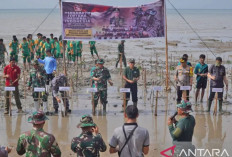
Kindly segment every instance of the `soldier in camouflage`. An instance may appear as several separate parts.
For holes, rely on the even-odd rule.
[[[124,46],[125,40],[122,40],[120,44],[118,46],[118,58],[116,64],[116,69],[121,58],[122,56],[122,62],[123,60],[124,67],[127,67],[126,59],[124,50]]]
[[[49,120],[48,119],[45,114],[41,111],[37,111],[33,113],[33,115],[28,118],[28,122],[33,124],[33,129],[20,135],[17,146],[16,150],[19,156],[20,155],[24,155],[24,153],[26,157],[52,157],[50,156],[57,157],[61,157],[61,152],[57,142],[55,138],[52,134],[46,133],[43,129],[44,123],[45,125],[45,120]]]
[[[113,83],[111,79],[111,76],[108,69],[104,67],[104,61],[103,59],[99,59],[97,63],[98,63],[98,68],[95,69],[93,73],[93,78],[91,78],[95,81],[95,85],[98,91],[94,95],[94,103],[95,107],[97,106],[99,98],[100,96],[100,100],[103,106],[103,110],[106,111],[107,97],[107,80],[112,87]]]
[[[0,39],[0,66],[5,67],[5,54],[6,52],[8,56],[8,54],[6,48],[3,42],[3,39]]]
[[[47,99],[47,95],[48,95],[46,91],[42,92],[36,92],[35,93],[34,88],[45,88],[46,82],[46,72],[40,65],[39,67],[39,63],[36,59],[33,64],[35,68],[30,71],[30,78],[28,84],[28,89],[29,91],[32,86],[33,91],[32,95],[34,99],[34,105],[35,111],[38,111],[40,107],[40,106],[39,102],[41,98],[43,102],[43,110],[46,115],[48,115],[48,111],[47,108],[48,104]]]
[[[82,129],[82,133],[77,137],[73,138],[71,144],[71,148],[73,152],[77,153],[77,157],[100,157],[100,155],[99,151],[101,152],[105,152],[107,148],[103,140],[98,128],[94,122],[93,121],[92,117],[88,115],[83,115],[80,121],[80,123],[77,127]]]

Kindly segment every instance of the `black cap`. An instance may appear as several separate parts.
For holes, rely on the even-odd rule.
[[[53,36],[53,33],[51,33],[50,36]]]
[[[15,58],[14,57],[10,57],[10,61],[15,61]]]
[[[129,59],[130,64],[131,63],[135,63],[135,59],[131,58],[133,59]]]
[[[220,57],[216,57],[216,60],[222,62],[222,58]]]

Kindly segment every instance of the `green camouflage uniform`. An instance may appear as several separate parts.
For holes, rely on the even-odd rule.
[[[124,64],[124,68],[125,67],[127,66],[126,61],[126,59],[124,51],[124,44],[120,43],[118,46],[118,58],[116,64],[116,68],[118,66],[118,62],[119,63],[121,58],[121,54],[119,53],[122,53],[122,60]]]
[[[61,157],[61,152],[59,147],[54,136],[51,134],[46,133],[42,128],[33,128],[32,130],[24,133],[20,135],[17,146],[16,150],[19,156],[20,155],[24,155],[24,153],[26,157],[52,157],[50,156],[57,157]],[[37,111],[39,112],[34,112],[32,116],[28,117],[28,122],[30,123],[37,124],[41,124],[45,123],[45,120],[49,120],[48,119],[42,111]]]
[[[43,68],[39,66],[40,67],[36,70],[37,69],[32,69],[30,72],[30,78],[28,84],[29,88],[30,87],[32,86],[33,90],[33,94],[32,95],[34,99],[34,101],[38,101],[39,95],[40,93],[40,98],[41,98],[43,102],[47,102],[47,93],[45,92],[34,92],[34,88],[36,87],[41,88],[45,88],[46,82],[46,72]],[[40,76],[39,75],[43,77],[39,78],[38,77]]]
[[[73,139],[71,143],[71,148],[73,152],[77,153],[77,157],[100,157],[99,151],[101,152],[105,152],[107,148],[104,142],[100,133],[98,133],[95,137],[91,131],[84,131],[77,137],[73,138]],[[83,115],[77,127],[79,128],[92,127],[96,127],[96,125],[93,121],[92,117],[89,115]]]
[[[56,141],[54,136],[43,131],[45,130],[41,129],[34,129],[32,130],[27,132],[21,135],[18,141],[17,147],[16,149],[19,155],[22,155],[26,153],[26,157],[51,157],[52,154],[55,157],[59,157],[61,156],[61,152],[59,147]]]
[[[106,147],[107,148],[100,134],[98,134],[95,136],[91,133],[93,132],[83,132],[77,137],[73,138],[72,142],[71,143],[71,148],[73,152],[77,153],[77,157],[100,157],[99,151],[102,152],[106,151]]]
[[[0,65],[5,66],[5,56],[6,48],[4,44],[0,44]]]
[[[100,78],[100,80],[99,81],[95,81],[95,85],[98,90],[98,92],[94,93],[94,101],[95,107],[97,106],[99,98],[100,96],[100,100],[103,105],[104,109],[107,103],[107,81],[110,80],[111,80],[111,76],[108,69],[104,67],[102,69],[100,68],[96,68],[93,73],[93,77]]]
[[[18,41],[14,42],[13,40],[9,45],[9,46],[12,50],[10,53],[10,57],[14,57],[16,62],[18,62],[18,49],[19,45]]]

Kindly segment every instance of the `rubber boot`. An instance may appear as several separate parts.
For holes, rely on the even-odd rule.
[[[48,111],[47,107],[48,109],[48,102],[43,102],[43,112],[47,114]]]
[[[211,104],[212,106],[212,101],[210,100],[208,100],[208,108],[207,112],[210,112]]]
[[[219,112],[222,112],[222,102],[224,101],[220,100],[219,101]]]
[[[106,104],[103,104],[103,111],[106,112]]]
[[[133,105],[137,107],[137,102],[133,102]]]
[[[34,101],[34,107],[35,111],[38,111],[40,109],[39,102],[38,101]]]

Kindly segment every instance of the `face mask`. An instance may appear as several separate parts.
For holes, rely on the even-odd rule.
[[[219,66],[222,64],[220,62],[215,62],[217,63],[214,65]]]

